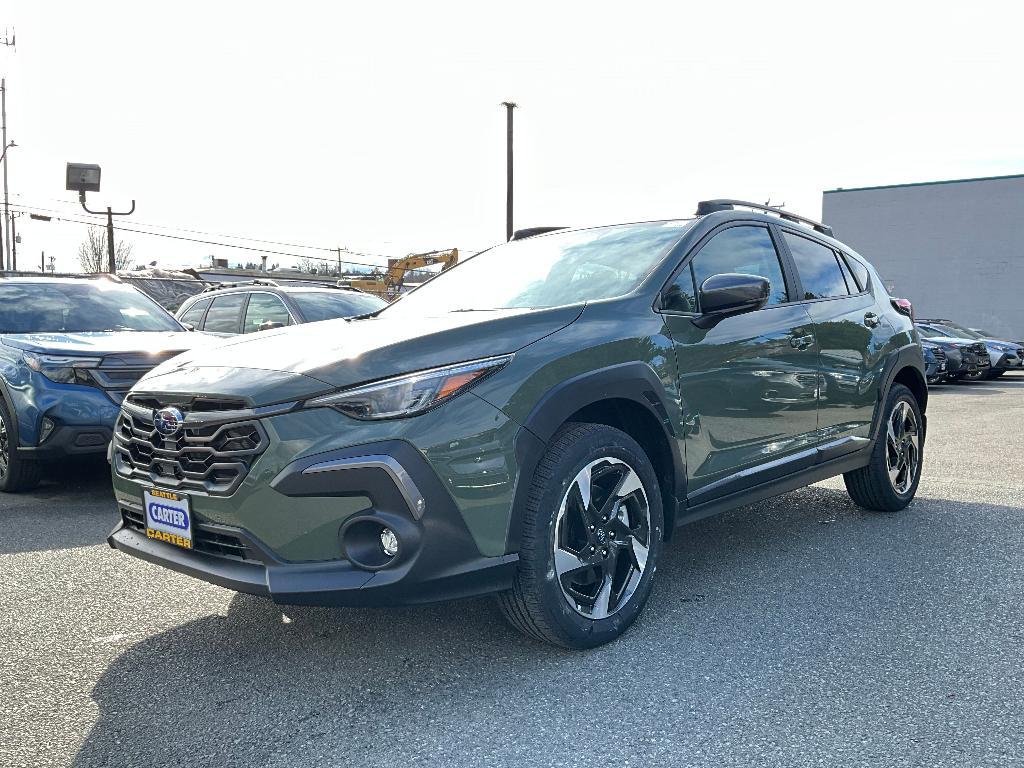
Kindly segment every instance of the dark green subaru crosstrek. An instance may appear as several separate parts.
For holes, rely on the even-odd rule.
[[[675,527],[842,473],[854,502],[872,510],[895,511],[906,506],[916,493],[922,466],[927,393],[922,352],[906,302],[890,298],[873,268],[821,225],[784,212],[735,201],[707,201],[693,218],[549,232],[515,239],[467,260],[372,316],[284,328],[186,353],[152,370],[125,398],[110,451],[121,522],[108,538],[112,547],[210,582],[286,604],[396,605],[496,593],[510,622],[530,636],[568,647],[591,647],[618,637],[635,620],[650,594],[660,553]]]

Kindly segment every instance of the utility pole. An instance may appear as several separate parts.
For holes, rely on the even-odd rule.
[[[501,103],[506,107],[507,129],[507,143],[506,150],[507,158],[506,177],[507,181],[506,188],[506,239],[511,240],[513,232],[513,111],[518,105],[513,102],[506,101]]]
[[[335,250],[337,254],[337,275],[340,280],[342,274],[341,259],[341,253],[342,249],[340,247],[336,247]]]
[[[45,251],[41,251],[41,256],[40,269],[42,273],[45,273],[46,269],[45,264]]]
[[[17,271],[17,238],[15,226],[15,216],[11,215],[8,220],[11,240],[11,271]]]
[[[8,161],[5,153],[3,160],[3,175],[4,209],[3,215],[4,223],[4,254],[11,253],[10,226],[8,191]],[[8,147],[6,117],[6,81],[3,77],[0,81],[0,133],[2,133],[2,147]],[[6,265],[7,269],[14,269],[8,254]]]

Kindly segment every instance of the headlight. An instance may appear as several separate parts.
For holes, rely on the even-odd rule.
[[[57,355],[39,355],[31,353],[24,353],[24,359],[29,368],[40,373],[47,378],[57,383],[90,385],[95,387],[95,381],[85,369],[97,367],[99,360],[95,358],[77,357]]]
[[[416,415],[445,402],[468,388],[486,376],[505,366],[511,359],[511,355],[432,369],[392,378],[312,399],[306,402],[306,407],[332,407],[351,417],[364,420],[374,420],[406,417]]]

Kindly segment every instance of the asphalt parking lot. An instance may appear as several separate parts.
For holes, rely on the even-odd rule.
[[[911,508],[892,516],[861,512],[835,480],[683,528],[663,559],[650,605],[638,624],[618,643],[576,654],[540,646],[509,629],[490,600],[400,610],[288,609],[217,588],[116,553],[102,541],[116,519],[103,462],[79,467],[30,495],[0,498],[0,702],[0,766],[497,766],[501,765],[888,766],[1024,766],[1024,375],[992,382],[933,389],[923,482]]]

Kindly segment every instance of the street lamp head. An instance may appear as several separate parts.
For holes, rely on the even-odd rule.
[[[66,189],[70,191],[76,191],[82,194],[89,191],[98,192],[100,188],[100,179],[101,173],[100,166],[94,164],[66,163]]]

